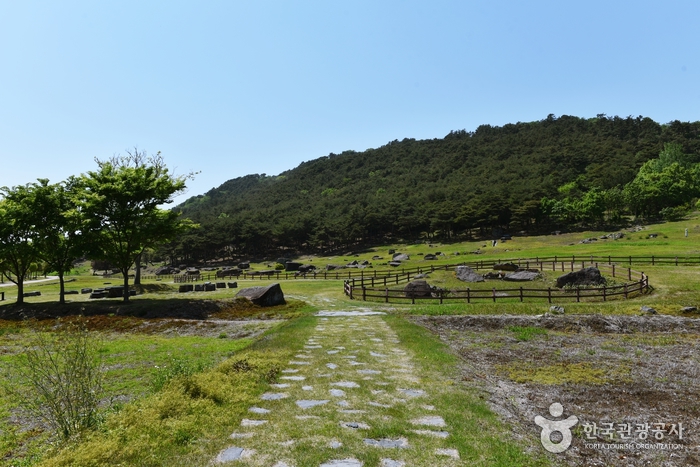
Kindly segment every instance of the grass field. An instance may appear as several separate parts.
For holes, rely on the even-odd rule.
[[[435,377],[455,381],[454,369],[459,366],[458,350],[448,350],[405,319],[414,316],[467,315],[541,315],[549,309],[549,303],[403,304],[384,304],[350,300],[342,291],[343,280],[295,279],[280,284],[290,304],[274,309],[228,307],[236,289],[179,294],[171,281],[144,280],[142,293],[125,306],[120,299],[89,300],[87,294],[67,295],[68,306],[59,308],[57,280],[27,284],[24,291],[41,290],[40,297],[27,297],[22,308],[14,305],[16,287],[2,287],[6,300],[0,303],[0,316],[24,313],[53,314],[65,309],[69,315],[85,314],[89,329],[98,337],[106,371],[104,403],[113,402],[99,430],[67,444],[56,441],[41,423],[18,411],[19,404],[0,388],[0,466],[73,465],[195,465],[219,451],[228,433],[239,423],[251,401],[268,388],[283,361],[299,349],[315,321],[310,315],[313,311],[366,307],[391,313],[387,321],[421,360],[425,360],[424,376],[443,367]],[[599,237],[606,232],[586,232],[536,237],[517,237],[494,248],[488,243],[389,245],[341,256],[298,258],[303,262],[311,261],[318,266],[368,259],[375,269],[386,269],[389,248],[412,256],[405,266],[452,264],[464,261],[585,255],[700,257],[700,222],[696,216],[686,221],[648,226],[637,232],[625,232],[623,239],[580,244],[581,239]],[[632,265],[649,276],[653,292],[627,300],[565,304],[567,315],[639,316],[641,305],[653,306],[661,315],[696,317],[680,311],[683,306],[700,306],[700,266]],[[472,421],[455,434],[464,455],[478,463],[478,451],[490,452],[488,465],[508,465],[527,446],[520,441],[499,451],[497,435],[508,436],[497,416],[478,400],[469,387],[458,386],[441,394],[439,404],[475,414]],[[587,382],[628,380],[607,366],[604,374],[598,368],[555,359],[549,367],[505,364],[487,369],[517,384],[571,385]],[[630,365],[630,359],[643,358],[648,347],[694,349],[697,338],[655,333],[621,340],[617,347],[614,339],[596,341],[598,355]],[[46,317],[36,320],[0,320],[0,364],[4,371],[31,341],[33,333],[50,333],[63,322]],[[487,339],[475,339],[474,345],[491,352],[514,345],[510,339],[530,346],[547,342],[574,342],[565,335],[517,325]],[[76,273],[66,285],[67,291],[121,284],[120,280]],[[168,365],[188,365],[196,373],[156,388],[153,383]],[[427,279],[430,284],[445,288],[464,287],[451,271],[436,271]],[[515,463],[537,465],[550,463],[542,457],[526,457]],[[253,363],[250,370],[234,371],[229,368],[242,359]],[[268,285],[272,280],[238,280],[239,286]],[[553,283],[557,275],[548,271],[540,281],[545,288]],[[435,261],[424,260],[420,254],[443,252]],[[268,264],[253,264],[254,269],[268,269]],[[492,433],[478,432],[485,425]],[[374,255],[383,256],[384,260],[371,260]],[[492,287],[489,283],[470,287]],[[505,460],[495,461],[500,452]]]

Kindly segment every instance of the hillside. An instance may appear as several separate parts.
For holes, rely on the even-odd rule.
[[[562,185],[573,182],[582,190],[598,187],[602,190],[621,188],[634,179],[643,163],[658,156],[666,143],[678,143],[694,162],[700,162],[700,122],[687,123],[676,121],[663,125],[645,117],[627,118],[599,116],[589,119],[567,116],[555,117],[551,115],[540,121],[499,126],[481,125],[474,132],[454,131],[441,139],[392,141],[384,146],[362,152],[348,151],[311,160],[277,176],[251,175],[230,180],[205,194],[191,198],[176,209],[203,226],[169,247],[171,255],[189,259],[210,259],[223,256],[262,255],[305,250],[325,251],[370,242],[438,236],[443,239],[505,231],[534,231],[553,227],[540,208],[542,197],[556,198]]]

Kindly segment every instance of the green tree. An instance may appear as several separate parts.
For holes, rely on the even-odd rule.
[[[150,158],[145,152],[133,150],[126,156],[116,156],[106,161],[96,160],[99,168],[82,176],[80,184],[83,189],[83,198],[80,206],[88,222],[86,232],[86,238],[91,246],[91,255],[108,261],[116,266],[123,275],[124,301],[129,301],[129,271],[145,249],[168,241],[193,225],[189,220],[180,218],[178,212],[161,209],[161,205],[171,203],[175,195],[184,191],[186,187],[185,182],[194,175],[178,176],[171,175],[160,154]]]
[[[32,208],[34,215],[34,244],[37,249],[37,255],[46,265],[46,269],[55,273],[59,276],[60,290],[60,303],[65,303],[65,288],[64,275],[71,270],[74,260],[82,255],[81,233],[84,223],[84,218],[78,209],[78,191],[75,184],[75,178],[61,184],[49,184],[48,179],[39,179],[38,183],[34,183],[21,188],[20,194]]]
[[[38,260],[38,249],[35,242],[36,236],[36,214],[34,208],[26,194],[30,190],[29,186],[20,186],[11,188],[3,187],[0,191],[4,197],[0,200],[0,270],[9,280],[17,285],[17,304],[23,304],[24,283],[33,265]]]

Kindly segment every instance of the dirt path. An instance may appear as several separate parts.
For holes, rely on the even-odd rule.
[[[297,466],[356,467],[366,464],[388,467],[413,466],[460,466],[459,453],[450,443],[450,428],[431,404],[430,384],[422,380],[416,370],[411,352],[401,345],[394,331],[388,326],[379,312],[319,312],[319,323],[301,351],[283,371],[278,383],[249,408],[249,417],[242,420],[240,428],[231,434],[231,445],[220,452],[212,462],[222,464],[235,461],[235,465],[289,467]]]

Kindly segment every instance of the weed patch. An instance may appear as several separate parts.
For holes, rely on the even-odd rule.
[[[547,330],[545,329],[533,326],[511,326],[508,330],[514,333],[517,340],[522,341],[529,341],[533,339],[538,336],[547,336]]]

